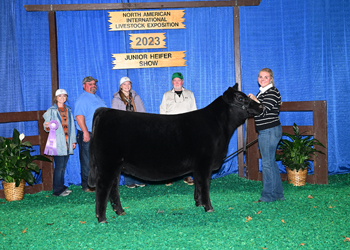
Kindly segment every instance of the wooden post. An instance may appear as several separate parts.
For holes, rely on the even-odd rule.
[[[55,11],[50,11],[48,12],[49,22],[49,27],[50,45],[50,49],[51,69],[51,77],[52,97],[52,101],[54,100],[56,91],[59,87],[58,74],[58,60],[57,45],[57,41],[56,20],[56,15]]]
[[[233,22],[234,30],[234,46],[235,76],[235,82],[238,83],[238,90],[242,91],[241,78],[241,67],[240,48],[239,15],[239,7],[234,5],[233,10],[233,18],[234,24]],[[238,173],[240,177],[244,177],[244,153],[243,151],[238,154]],[[237,148],[238,150],[242,148],[243,146],[243,125],[242,125],[237,128]]]

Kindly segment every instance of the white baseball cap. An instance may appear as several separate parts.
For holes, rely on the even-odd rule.
[[[124,82],[129,81],[131,82],[129,83],[132,83],[130,79],[127,77],[122,77],[120,80],[120,84],[121,86]]]
[[[57,90],[56,91],[55,96],[57,96],[63,94],[67,95],[68,96],[67,92],[65,92],[67,91],[63,89],[59,89]]]

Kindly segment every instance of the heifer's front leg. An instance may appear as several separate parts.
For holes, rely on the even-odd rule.
[[[210,185],[211,174],[199,173],[194,173],[195,188],[194,197],[196,206],[203,206],[206,212],[213,212],[214,210],[211,204],[209,193]]]
[[[115,211],[117,215],[124,215],[126,214],[124,210],[121,205],[119,193],[119,185],[120,173],[117,179],[114,183],[111,190],[109,198],[110,198],[110,202],[112,206],[114,211]]]

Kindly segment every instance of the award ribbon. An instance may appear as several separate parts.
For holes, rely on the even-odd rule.
[[[59,123],[55,120],[51,120],[49,126],[50,129],[48,138],[44,152],[44,154],[49,155],[57,155],[57,150],[56,133],[57,128],[58,130]]]

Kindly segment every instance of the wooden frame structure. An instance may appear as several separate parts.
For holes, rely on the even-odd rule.
[[[306,101],[302,102],[282,102],[280,112],[313,111],[313,126],[298,126],[301,132],[305,131],[304,135],[312,135],[316,139],[317,139],[328,148],[327,137],[327,106],[326,101]],[[314,161],[314,175],[307,175],[307,182],[313,184],[328,184],[328,149],[324,150],[319,146],[314,146],[317,149],[326,153],[324,154],[317,154],[317,156],[310,159]],[[261,181],[262,179],[262,174],[259,170],[259,158],[261,158],[260,152],[258,148],[258,143],[256,143],[247,149],[246,156],[246,175],[247,179]],[[250,118],[248,121],[247,132],[248,130],[248,142],[254,141],[259,136],[255,130],[254,119]],[[282,126],[284,132],[294,134],[292,126]],[[287,180],[287,174],[281,174],[281,178],[283,181]],[[244,172],[240,174],[244,174]]]
[[[24,140],[29,142],[33,145],[40,145],[40,154],[43,155],[48,135],[43,128],[44,118],[43,120],[43,115],[46,111],[31,111],[27,112],[18,112],[0,113],[0,123],[18,122],[29,121],[38,121],[38,135],[32,136],[26,136]],[[44,191],[52,190],[53,176],[54,167],[53,163],[47,162],[37,161],[38,166],[42,173],[42,184],[33,184],[33,186],[25,186],[25,193],[29,193],[31,194],[35,193],[46,190]],[[2,188],[0,191],[0,199],[4,198],[4,191]],[[49,158],[53,161],[53,157],[47,157]]]
[[[262,0],[232,0],[228,1],[198,1],[176,2],[170,2],[126,3],[85,4],[65,4],[43,5],[23,5],[27,12],[38,12],[47,11],[49,20],[50,49],[51,65],[51,74],[52,96],[53,100],[55,95],[55,90],[59,88],[58,69],[57,37],[56,16],[56,11],[83,11],[106,10],[122,10],[145,9],[155,9],[178,8],[189,8],[212,7],[233,7],[234,44],[234,51],[235,79],[239,86],[239,90],[241,90],[241,69],[240,46],[239,15],[239,6],[258,6]],[[244,156],[243,152],[238,154],[239,176],[244,178]],[[243,126],[237,127],[237,148],[243,148]]]
[[[49,22],[50,50],[51,72],[52,100],[55,95],[55,90],[59,88],[58,69],[57,36],[56,15],[56,11],[82,11],[107,10],[157,9],[176,8],[224,7],[233,7],[234,47],[234,52],[235,78],[241,91],[241,69],[240,46],[239,15],[239,6],[258,6],[262,0],[232,0],[228,1],[198,1],[176,2],[123,3],[89,4],[65,4],[43,5],[23,5],[27,12],[38,12],[47,11]],[[309,110],[314,112],[314,126],[300,127],[304,132],[305,128],[325,145],[327,145],[327,134],[326,111],[326,102],[284,102],[280,111],[302,111]],[[2,123],[11,122],[29,121],[38,120],[39,135],[26,137],[33,145],[40,145],[41,154],[43,154],[47,137],[47,133],[45,133],[41,126],[43,123],[42,115],[45,111],[34,111],[30,112],[0,113],[0,119]],[[42,162],[38,162],[39,168],[42,169],[42,184],[25,187],[25,193],[33,193],[52,189],[53,167],[53,163]],[[255,144],[247,150],[247,178],[253,180],[261,180],[261,173],[258,172],[258,160],[260,155],[257,144]],[[327,155],[315,158],[315,166],[319,164],[320,168],[315,168],[315,174],[306,180],[310,183],[328,184],[328,159]],[[254,140],[257,136],[254,125],[254,121],[251,118],[248,124],[248,141]],[[238,153],[239,176],[244,178],[244,153]],[[243,148],[243,125],[237,128],[237,148]],[[291,132],[291,127],[283,127],[283,132]],[[0,190],[0,198],[4,197],[3,190]],[[282,179],[287,178],[282,174]]]

